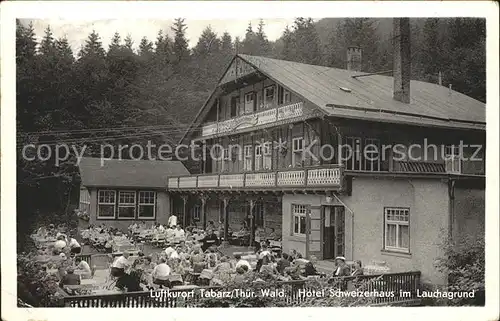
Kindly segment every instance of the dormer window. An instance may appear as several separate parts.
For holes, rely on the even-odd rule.
[[[224,148],[223,153],[223,159],[226,160],[230,160],[230,156],[228,148]]]
[[[245,114],[249,114],[254,112],[255,110],[255,102],[256,104],[255,94],[254,92],[250,92],[250,93],[245,94],[245,109],[244,107]]]
[[[261,146],[260,144],[255,146],[255,170],[260,170],[262,166],[262,144]]]
[[[264,108],[266,108],[270,107],[274,104],[275,90],[275,85],[264,88]]]
[[[271,169],[272,165],[272,143],[270,142],[265,142],[263,145],[263,168],[269,170]]]
[[[298,138],[293,138],[292,143],[292,166],[295,167],[302,167],[303,155],[303,137],[296,137]]]
[[[278,103],[279,105],[286,104],[291,102],[291,95],[290,91],[287,90],[281,86],[278,86]]]
[[[239,105],[239,97],[237,96],[235,97],[231,97],[230,106],[230,117],[232,118],[237,116],[238,115]]]
[[[245,158],[244,163],[244,170],[247,171],[251,171],[252,169],[253,154],[252,151],[252,145],[248,145],[244,146],[244,154]]]

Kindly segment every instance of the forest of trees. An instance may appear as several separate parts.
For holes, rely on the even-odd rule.
[[[18,224],[18,228],[24,228],[38,215],[60,213],[68,210],[71,196],[77,195],[78,177],[72,156],[60,166],[55,166],[53,159],[47,156],[47,161],[26,161],[21,157],[22,147],[29,143],[55,145],[59,143],[86,145],[86,155],[98,156],[100,144],[143,144],[147,141],[175,144],[215,86],[234,54],[241,53],[341,68],[345,68],[345,55],[347,46],[360,46],[363,51],[363,72],[392,70],[392,48],[390,28],[380,29],[383,20],[359,18],[314,20],[310,18],[296,18],[292,26],[287,27],[279,39],[271,41],[267,38],[263,20],[256,26],[248,25],[244,39],[234,38],[226,32],[219,36],[209,25],[205,28],[194,47],[189,49],[186,33],[188,22],[180,18],[175,20],[170,30],[159,30],[156,39],[142,38],[137,49],[131,37],[116,32],[108,48],[103,47],[99,34],[95,31],[90,34],[79,52],[73,52],[66,38],[56,39],[48,25],[41,41],[37,43],[33,26],[17,22],[16,35],[17,147],[18,151],[17,176],[18,222],[22,221],[28,224]],[[453,85],[453,89],[485,102],[485,21],[481,19],[455,19],[417,19],[412,21],[412,78],[436,83],[441,70],[443,86]]]

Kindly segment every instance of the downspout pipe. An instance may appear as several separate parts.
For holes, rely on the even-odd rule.
[[[449,205],[449,214],[448,231],[448,235],[449,241],[453,242],[454,233],[453,229],[454,225],[455,213],[454,209],[455,205],[455,185],[456,181],[453,179],[449,179],[448,183]]]

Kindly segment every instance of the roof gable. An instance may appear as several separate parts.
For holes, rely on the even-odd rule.
[[[236,56],[229,65],[224,74],[220,80],[218,84],[219,85],[225,84],[231,81],[233,81],[239,78],[257,71],[255,68],[240,58],[240,57]]]
[[[200,110],[193,122],[181,140],[185,139],[189,132],[203,121],[220,90],[220,86],[241,77],[257,71],[263,74],[311,103],[326,114],[334,116],[383,122],[404,123],[422,126],[430,126],[458,128],[473,128],[484,129],[486,121],[486,104],[461,93],[436,84],[412,80],[411,84],[410,103],[406,104],[393,99],[393,76],[374,75],[367,77],[354,78],[351,76],[364,74],[359,72],[282,60],[240,54],[235,56],[221,78],[216,88]]]
[[[165,188],[167,184],[167,180],[168,176],[189,175],[188,171],[180,161],[160,161],[138,160],[104,160],[101,166],[101,159],[84,157],[80,161],[78,165],[82,182],[82,186],[91,187],[117,187],[140,188]]]

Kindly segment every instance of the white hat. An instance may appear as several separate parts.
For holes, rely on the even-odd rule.
[[[339,260],[346,261],[345,257],[341,256],[337,256],[335,259],[335,260]]]

